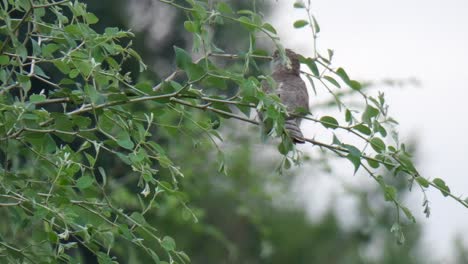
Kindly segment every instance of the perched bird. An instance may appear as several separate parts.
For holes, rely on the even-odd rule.
[[[289,63],[282,59],[278,50],[275,51],[273,55],[272,68],[272,77],[277,85],[276,89],[272,89],[265,80],[262,84],[263,90],[268,93],[276,93],[282,102],[287,108],[288,114],[297,113],[299,109],[302,113],[309,111],[308,103],[309,99],[306,86],[300,75],[300,64],[298,55],[290,49],[286,49],[285,54],[289,60]],[[305,143],[303,135],[300,128],[301,118],[296,115],[295,116],[289,115],[285,122],[285,128],[294,143]]]

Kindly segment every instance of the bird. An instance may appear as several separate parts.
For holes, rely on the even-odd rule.
[[[305,143],[303,134],[300,128],[302,118],[296,114],[310,111],[309,110],[309,98],[305,82],[300,78],[300,68],[299,55],[290,49],[285,49],[285,54],[289,61],[290,62],[285,61],[280,55],[280,51],[276,50],[273,55],[273,59],[271,64],[272,68],[272,78],[277,84],[276,89],[272,89],[268,83],[264,80],[262,83],[262,89],[267,93],[275,93],[280,99],[282,104],[286,106],[288,115],[285,122],[285,128],[293,143],[297,143],[301,144]]]

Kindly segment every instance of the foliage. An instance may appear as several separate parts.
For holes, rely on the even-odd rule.
[[[272,79],[261,73],[260,64],[271,59],[266,51],[257,46],[258,36],[266,36],[276,48],[283,50],[274,26],[264,22],[254,3],[252,10],[233,10],[227,2],[158,0],[186,14],[184,29],[193,35],[194,49],[201,57],[194,61],[190,52],[180,47],[174,47],[176,71],[157,85],[144,81],[134,81],[131,73],[123,70],[130,61],[137,62],[142,73],[147,68],[139,54],[131,48],[133,33],[115,28],[106,28],[101,34],[93,29],[100,19],[86,10],[86,5],[78,1],[20,0],[6,0],[1,3],[0,48],[0,151],[0,210],[4,216],[4,224],[0,229],[0,249],[8,262],[50,263],[55,262],[82,263],[86,255],[79,251],[90,252],[102,263],[112,263],[128,252],[142,253],[157,263],[189,263],[189,257],[169,234],[149,222],[150,219],[175,214],[196,223],[204,212],[187,204],[191,198],[185,187],[184,171],[190,174],[191,164],[179,159],[177,153],[179,145],[189,145],[207,156],[216,157],[217,164],[206,162],[198,166],[215,166],[224,174],[230,172],[220,143],[223,139],[219,130],[226,126],[226,118],[256,125],[260,122],[252,118],[253,110],[263,111],[265,121],[274,125],[272,136],[279,139],[278,152],[282,154],[281,171],[300,161],[301,156],[284,131],[285,109],[276,96],[263,93],[259,82]],[[408,176],[410,186],[416,183],[422,191],[431,186],[468,207],[466,202],[453,195],[442,179],[428,180],[419,175],[404,144],[400,143],[393,126],[397,122],[389,116],[383,93],[374,98],[366,94],[365,85],[351,78],[343,68],[332,66],[333,53],[330,49],[325,56],[318,51],[315,44],[320,28],[308,5],[298,2],[294,6],[306,11],[307,19],[296,21],[293,26],[299,28],[309,26],[314,37],[314,57],[302,57],[300,61],[310,69],[304,74],[314,89],[326,89],[334,100],[322,107],[330,113],[321,117],[310,114],[306,119],[322,124],[334,141],[327,143],[306,137],[307,142],[352,162],[356,171],[362,169],[377,181],[386,200],[394,204],[398,216],[391,229],[402,243],[404,239],[399,213],[403,213],[410,221],[414,221],[412,214],[398,199],[397,190],[386,177],[379,175],[379,170],[384,169],[399,177]],[[248,47],[233,54],[222,51],[213,40],[212,31],[230,25],[242,26],[248,40]],[[348,106],[345,99],[360,94],[363,104],[357,108]],[[354,144],[339,134],[340,130],[348,132],[363,143]],[[328,106],[338,109],[341,116],[333,115]],[[425,212],[429,215],[428,200],[424,197]]]

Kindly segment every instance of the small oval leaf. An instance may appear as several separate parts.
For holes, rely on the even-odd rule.
[[[325,79],[332,84],[338,88],[342,88],[341,87],[338,81],[337,81],[333,78],[329,76],[323,76],[324,80]]]
[[[325,127],[327,128],[336,129],[339,125],[339,124],[335,118],[330,116],[323,116],[320,120],[321,124]]]
[[[294,4],[294,8],[305,8],[305,5],[303,1],[301,0],[297,0]]]
[[[309,24],[306,20],[298,20],[294,22],[293,26],[296,28],[301,28]]]
[[[448,196],[450,194],[450,190],[449,188],[443,180],[439,178],[435,178],[433,181],[433,182],[439,189],[444,196]]]
[[[171,251],[175,250],[176,246],[176,244],[173,238],[169,237],[170,236],[166,236],[162,239],[161,244],[161,246],[167,251]]]
[[[88,188],[92,185],[94,180],[91,176],[87,175],[84,176],[79,178],[76,183],[76,187],[77,187],[81,190]]]
[[[352,128],[366,135],[371,135],[372,132],[370,128],[363,124],[359,124],[353,127]]]
[[[386,149],[386,145],[385,144],[380,138],[375,137],[370,140],[371,147],[376,151],[376,152],[381,153]]]
[[[428,180],[425,179],[425,178],[418,176],[420,177],[416,177],[416,180],[419,184],[420,185],[425,188],[428,188],[429,187],[429,183]]]

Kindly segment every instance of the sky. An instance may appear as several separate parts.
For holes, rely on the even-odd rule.
[[[468,1],[456,0],[414,0],[410,1],[398,0],[389,1],[359,0],[348,1],[340,0],[312,0],[312,9],[321,27],[318,42],[319,50],[323,51],[329,48],[335,50],[334,65],[344,67],[353,79],[378,81],[384,79],[402,79],[415,78],[421,82],[419,86],[410,85],[403,87],[381,87],[390,106],[390,114],[400,122],[398,128],[402,141],[416,140],[418,144],[417,157],[418,170],[426,178],[443,178],[454,194],[468,196],[468,142],[465,135],[468,130],[468,73]],[[443,197],[438,190],[428,191],[432,212],[430,218],[425,218],[421,208],[422,198],[420,192],[415,190],[405,202],[415,214],[417,221],[424,226],[423,249],[442,262],[452,259],[453,238],[468,235],[468,209],[448,198]],[[267,19],[276,27],[284,45],[306,55],[312,56],[312,37],[308,29],[294,29],[292,25],[295,20],[306,18],[305,11],[291,7],[294,1],[278,0],[273,14]],[[312,216],[325,207],[316,203],[317,198],[322,196],[321,192],[344,193],[338,180],[319,178],[301,177],[305,181],[300,183],[298,191],[309,204],[308,208]],[[352,178],[352,167],[351,172],[337,167],[341,180],[362,182],[367,180]],[[302,128],[308,133],[314,133],[305,121]],[[343,198],[342,207],[352,204],[352,200]]]

